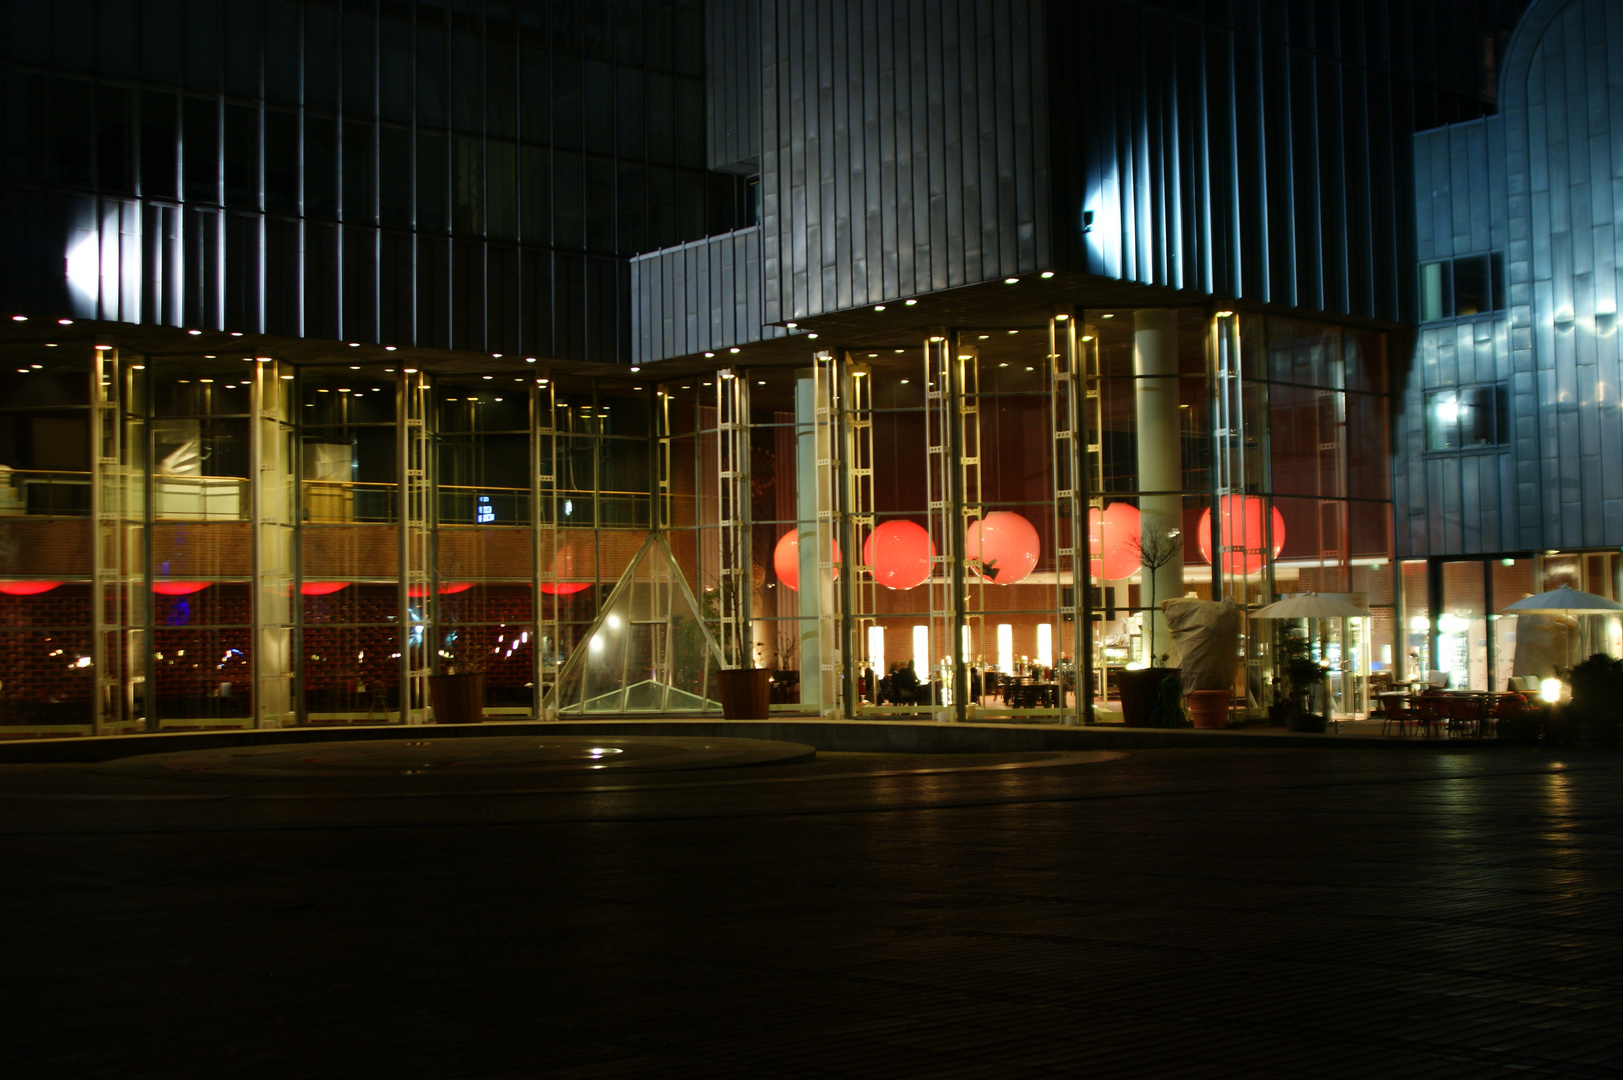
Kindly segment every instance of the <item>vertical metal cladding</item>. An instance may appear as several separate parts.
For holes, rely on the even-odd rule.
[[[900,0],[776,0],[761,5],[761,208],[764,315],[767,321],[789,320],[1044,269],[1051,261],[1045,28],[1040,0],[907,2]]]
[[[1521,4],[1463,4],[1451,2],[1287,3],[1282,0],[1243,0],[1203,15],[1142,3],[1048,4],[1048,64],[1067,77],[1051,79],[1056,243],[1064,267],[1119,280],[1385,321],[1412,321],[1416,312],[1412,280],[1414,241],[1406,205],[1412,132],[1445,121],[1472,119],[1491,107],[1493,59]]]
[[[748,173],[758,171],[760,148],[760,0],[710,0],[705,6],[707,152],[709,168]]]
[[[697,0],[483,4],[196,0],[177,18],[174,4],[84,6],[84,17],[65,18],[53,5],[0,0],[0,96],[39,105],[0,114],[0,214],[4,214],[5,258],[0,260],[0,305],[12,310],[173,326],[623,362],[631,357],[628,256],[732,227],[737,177],[706,175],[703,12]]]

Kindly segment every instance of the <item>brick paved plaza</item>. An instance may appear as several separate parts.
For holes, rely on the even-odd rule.
[[[1623,1044],[1623,800],[1615,752],[1224,749],[932,756],[821,754],[815,762],[703,769],[433,768],[447,760],[443,743],[423,741],[424,768],[325,769],[318,750],[285,748],[223,768],[204,761],[0,766],[3,1031],[0,1074],[17,1077],[999,1077],[1617,1076]]]

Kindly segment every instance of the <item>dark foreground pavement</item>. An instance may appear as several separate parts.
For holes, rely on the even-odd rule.
[[[127,763],[0,766],[0,1076],[31,1077],[1088,1077],[1619,1076],[1623,1044],[1623,799],[1616,752],[1227,749],[935,756],[821,754],[816,762],[689,770],[432,769],[438,748],[424,741],[425,769],[304,769],[295,757],[240,770]]]

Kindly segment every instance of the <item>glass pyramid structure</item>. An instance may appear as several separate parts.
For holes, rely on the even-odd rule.
[[[559,717],[717,712],[722,707],[714,698],[721,664],[720,648],[701,617],[699,607],[661,533],[651,532],[560,672],[550,702]]]

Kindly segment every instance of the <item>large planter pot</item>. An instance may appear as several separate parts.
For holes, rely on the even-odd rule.
[[[1187,697],[1189,712],[1193,726],[1198,729],[1220,730],[1227,728],[1229,704],[1232,698],[1232,691],[1227,689],[1221,690],[1196,690],[1188,692]]]
[[[722,705],[724,719],[733,720],[769,719],[770,673],[767,669],[735,669],[719,671],[718,676],[718,695]]]
[[[1169,677],[1175,680],[1180,677],[1180,668],[1153,667],[1140,669],[1123,670],[1117,677],[1117,684],[1125,725],[1133,727],[1150,727],[1159,688],[1163,680]]]
[[[484,673],[432,675],[428,677],[430,702],[436,723],[477,723],[483,720]]]
[[[1299,733],[1311,733],[1322,734],[1327,730],[1327,718],[1323,714],[1297,713],[1289,718],[1286,725],[1288,731]]]

